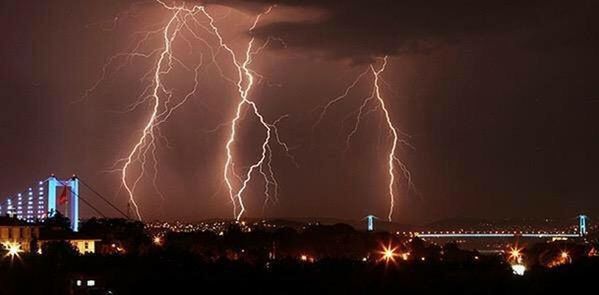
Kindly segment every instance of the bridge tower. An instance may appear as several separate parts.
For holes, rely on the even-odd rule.
[[[44,181],[39,181],[35,188],[31,187],[5,199],[0,201],[0,215],[6,215],[32,223],[44,220],[49,217],[53,217],[58,211],[70,219],[70,228],[74,231],[78,231],[79,223],[79,179],[75,176],[69,179],[64,180],[58,179],[53,175]]]
[[[579,235],[582,236],[586,236],[588,233],[588,217],[585,215],[582,214],[578,216],[579,222]]]
[[[368,220],[367,221],[367,231],[371,232],[375,230],[375,226],[374,223],[375,219],[379,219],[376,216],[372,215],[367,215],[364,219]]]
[[[70,219],[71,224],[70,227],[74,232],[78,232],[79,222],[79,179],[75,176],[67,180],[59,180],[53,174],[48,180],[48,214],[51,218],[58,210],[56,197],[58,188],[62,188],[67,189],[67,199],[66,201],[67,207],[63,214]]]

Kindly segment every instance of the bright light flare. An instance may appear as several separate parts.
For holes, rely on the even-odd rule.
[[[156,236],[154,236],[152,241],[153,241],[154,244],[158,246],[162,246],[164,242],[162,237],[158,235]]]
[[[8,243],[4,243],[4,246],[7,251],[7,254],[4,256],[13,258],[16,257],[18,258],[23,251],[21,248],[21,246],[19,243],[15,243],[7,242]]]
[[[522,248],[520,248],[516,245],[509,249],[509,255],[508,259],[512,262],[520,264],[521,263],[522,263],[523,254],[522,253]]]
[[[519,249],[513,249],[511,250],[510,251],[510,258],[515,259],[519,258],[520,256],[521,258],[521,254]]]
[[[392,262],[395,263],[396,261],[396,257],[399,257],[400,255],[397,251],[398,247],[396,246],[394,247],[390,241],[388,245],[384,245],[383,244],[382,249],[379,253],[381,254],[381,259],[380,257],[379,261],[383,261],[386,263]]]

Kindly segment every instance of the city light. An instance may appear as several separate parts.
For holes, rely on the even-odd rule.
[[[571,257],[569,252],[565,250],[562,250],[556,258],[547,264],[547,266],[551,268],[562,265],[567,264],[572,262]]]
[[[526,270],[526,267],[524,265],[520,264],[515,264],[511,266],[514,274],[516,275],[523,276]]]
[[[525,264],[524,266],[523,262],[523,256],[522,252],[523,248],[520,247],[516,244],[510,248],[508,253],[509,255],[508,259],[511,263],[511,267],[514,274],[516,275],[523,276],[526,270]]]
[[[154,236],[153,240],[153,244],[158,245],[156,246],[161,246],[163,245],[163,241],[162,237],[157,235],[158,236]]]
[[[407,261],[409,259],[410,253],[408,252],[404,252],[406,253],[402,253],[401,256],[402,260]]]
[[[303,254],[301,254],[299,258],[301,262],[311,263],[315,262],[315,258],[309,255]]]
[[[512,249],[510,252],[510,258],[514,259],[518,259],[519,258],[521,254],[519,250],[520,249]]]
[[[515,263],[520,264],[522,263],[522,248],[518,248],[518,246],[516,245],[512,247],[511,247],[509,251],[509,259],[510,261]]]
[[[4,244],[5,249],[7,250],[7,254],[4,256],[6,257],[10,256],[11,258],[18,257],[21,252],[23,252],[19,243],[14,243],[8,242]]]
[[[384,252],[383,258],[388,261],[390,260],[394,260],[395,255],[396,255],[394,251],[391,249],[386,249]]]
[[[393,262],[394,264],[396,261],[396,257],[400,256],[401,255],[397,253],[397,247],[393,247],[390,241],[387,246],[383,245],[382,247],[382,251],[380,251],[381,257],[379,261],[385,261],[385,263]]]

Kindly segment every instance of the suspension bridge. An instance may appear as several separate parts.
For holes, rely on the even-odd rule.
[[[568,232],[566,231],[493,231],[466,231],[462,230],[458,231],[438,231],[418,232],[414,233],[414,236],[422,238],[515,238],[519,237],[526,238],[578,238],[586,236],[588,233],[588,217],[582,214],[577,217],[579,226],[575,227],[575,231]]]
[[[80,190],[81,186],[85,187],[94,195],[105,203],[123,217],[129,219],[129,215],[121,210],[86,182],[77,176],[73,176],[67,179],[59,179],[54,174],[46,179],[38,182],[33,186],[10,196],[0,202],[0,216],[7,216],[12,217],[32,223],[44,221],[45,219],[53,217],[57,212],[70,219],[70,228],[77,233],[80,219],[79,206],[80,202],[84,204],[102,217],[107,217],[104,213],[92,204],[90,200],[80,194]]]

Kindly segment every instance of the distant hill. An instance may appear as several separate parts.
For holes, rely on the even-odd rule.
[[[540,228],[552,226],[569,226],[577,224],[577,216],[565,218],[511,218],[495,219],[471,217],[455,217],[442,219],[423,225],[417,225],[389,222],[382,218],[375,221],[375,230],[393,232],[432,230],[444,230],[460,228],[469,229],[485,229],[499,227],[523,226],[540,227]],[[287,227],[299,229],[308,224],[319,223],[325,225],[331,225],[340,223],[349,225],[358,230],[366,230],[366,220],[352,220],[329,217],[277,217],[275,218],[244,218],[244,221],[251,223],[263,220],[267,220],[271,223],[281,227]],[[223,222],[232,222],[232,219],[212,218],[200,221],[206,223]]]
[[[467,227],[476,227],[488,225],[494,223],[487,219],[480,218],[466,217],[455,217],[453,218],[449,218],[436,221],[428,224],[427,227],[431,228],[448,227],[452,227],[450,228],[462,226]]]
[[[271,223],[281,227],[287,227],[299,229],[308,224],[318,223],[323,225],[346,224],[351,226],[357,230],[366,230],[367,225],[366,220],[352,220],[329,217],[277,217],[275,218],[244,218],[244,222],[253,223],[263,220],[267,220]],[[378,231],[386,231],[390,232],[401,231],[407,231],[416,230],[421,227],[417,226],[386,221],[385,219],[378,219],[375,223],[375,229]],[[234,220],[230,219],[212,218],[195,222],[198,223],[231,222]]]

